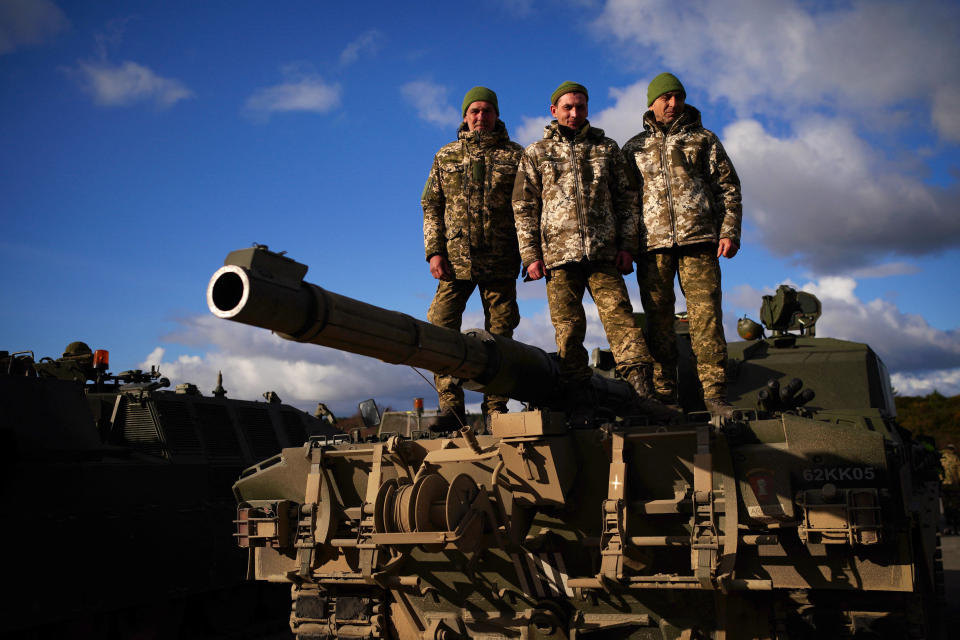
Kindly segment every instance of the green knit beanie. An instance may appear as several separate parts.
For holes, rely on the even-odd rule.
[[[649,108],[657,98],[665,93],[672,91],[680,91],[685,96],[685,90],[682,84],[677,77],[670,73],[665,72],[658,75],[649,83],[647,94]]]
[[[466,116],[467,109],[471,103],[478,101],[483,101],[491,103],[499,116],[498,98],[495,92],[488,88],[480,86],[476,86],[471,89],[465,94],[462,106],[462,116]]]
[[[561,96],[568,93],[583,93],[588,99],[588,94],[587,90],[583,85],[570,81],[566,81],[559,85],[551,96],[551,104],[555,105]]]

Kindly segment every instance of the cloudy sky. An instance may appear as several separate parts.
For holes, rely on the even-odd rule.
[[[158,364],[167,376],[212,390],[219,369],[231,397],[256,398],[267,389],[306,409],[321,399],[343,414],[367,397],[404,409],[415,395],[436,403],[431,389],[416,371],[278,339],[269,333],[217,320],[205,310],[205,284],[229,251],[261,242],[311,266],[307,279],[333,291],[424,319],[435,286],[423,257],[419,197],[435,150],[454,138],[462,95],[477,83],[498,91],[502,118],[515,139],[526,145],[540,137],[553,88],[568,79],[590,88],[590,120],[622,144],[640,129],[648,80],[665,69],[679,75],[708,127],[718,133],[742,177],[744,200],[744,247],[735,259],[723,262],[726,334],[735,339],[735,320],[747,312],[757,318],[761,296],[785,281],[818,294],[825,310],[818,334],[868,342],[882,355],[901,394],[960,393],[960,307],[955,280],[960,270],[960,4],[949,2],[743,0],[720,2],[494,0],[476,5],[353,2],[54,2],[50,0],[0,0],[0,348],[57,357],[73,339],[111,350],[112,371]],[[549,349],[554,342],[541,282],[522,284],[520,338]],[[587,346],[601,345],[604,337],[593,312]],[[471,302],[466,326],[482,325],[479,303]],[[636,282],[628,278],[637,308]]]

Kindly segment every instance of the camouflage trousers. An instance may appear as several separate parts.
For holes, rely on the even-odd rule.
[[[960,488],[952,486],[944,486],[941,490],[941,496],[943,515],[947,531],[953,534],[960,533]]]
[[[715,244],[698,244],[648,252],[639,257],[637,264],[637,276],[641,298],[647,321],[647,333],[654,362],[654,385],[657,392],[675,398],[677,382],[677,353],[675,327],[675,307],[674,278],[678,276],[681,290],[686,299],[692,346],[698,376],[703,389],[704,398],[725,398],[727,349],[722,323],[720,266]]]
[[[516,282],[513,278],[479,283],[467,280],[439,281],[438,286],[427,316],[429,322],[438,326],[460,330],[463,312],[469,299],[475,288],[479,288],[484,314],[484,329],[494,334],[511,337],[520,319],[519,310],[516,300]],[[439,408],[464,412],[464,392],[454,377],[434,375],[439,401]],[[482,406],[484,414],[494,411],[506,411],[508,397],[485,394]]]
[[[551,319],[554,326],[562,376],[569,381],[587,378],[591,375],[587,352],[583,345],[586,333],[587,322],[582,301],[585,290],[589,291],[597,307],[619,373],[624,377],[633,370],[651,363],[652,359],[642,332],[636,325],[623,277],[612,263],[581,262],[561,266],[547,271],[546,287]]]

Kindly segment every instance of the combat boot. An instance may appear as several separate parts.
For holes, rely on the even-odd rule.
[[[707,410],[712,414],[717,415],[726,419],[733,419],[735,414],[735,408],[727,402],[726,398],[722,397],[708,398],[704,398],[704,403]]]
[[[646,398],[655,399],[656,395],[653,385],[651,368],[647,366],[642,366],[631,370],[627,373],[626,378],[640,398]]]
[[[482,412],[483,418],[483,429],[482,434],[488,434],[492,433],[492,416],[495,414],[505,414],[509,412],[505,403],[503,405],[493,404],[486,406]]]
[[[668,422],[680,420],[683,416],[680,410],[666,406],[657,399],[652,382],[652,370],[648,367],[639,367],[629,372],[626,377],[627,381],[631,384],[638,396],[636,403],[640,413],[657,422]]]
[[[490,395],[484,395],[484,398],[481,404],[481,413],[485,415],[496,413],[508,413],[508,404],[509,398],[504,396]]]
[[[438,419],[430,426],[431,431],[438,432],[446,432],[458,430],[467,425],[466,424],[465,408],[461,406],[453,407],[440,407]]]
[[[670,409],[681,413],[683,409],[678,400],[676,391],[674,391],[669,393],[657,392],[654,397],[659,402]]]

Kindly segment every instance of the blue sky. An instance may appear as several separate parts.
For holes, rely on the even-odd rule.
[[[205,283],[230,250],[261,242],[311,266],[307,279],[333,291],[424,318],[435,286],[423,257],[420,194],[435,150],[454,138],[463,92],[480,83],[498,91],[502,118],[513,138],[526,145],[537,139],[548,116],[549,93],[563,80],[579,81],[590,88],[590,120],[622,144],[640,129],[647,82],[663,69],[679,75],[708,127],[720,135],[744,183],[744,246],[738,257],[723,263],[725,322],[729,338],[739,315],[757,316],[761,296],[786,281],[814,292],[824,301],[819,334],[868,342],[883,356],[901,393],[960,393],[960,310],[955,281],[960,263],[960,66],[960,6],[954,2],[799,2],[788,0],[713,2],[501,0],[463,7],[449,3],[53,2],[46,0],[0,0],[0,337],[0,348],[57,357],[73,339],[111,350],[112,371],[157,364],[175,382],[192,381],[208,392],[220,368],[232,397],[252,398],[269,389],[307,409],[320,399],[347,414],[366,396],[402,408],[415,396],[436,397],[415,372],[292,342],[218,320],[205,310]],[[554,342],[541,283],[520,284],[523,318],[517,337],[550,349]],[[592,306],[588,347],[604,343]],[[479,302],[471,301],[465,326],[482,325]],[[636,307],[636,282],[628,277]]]

